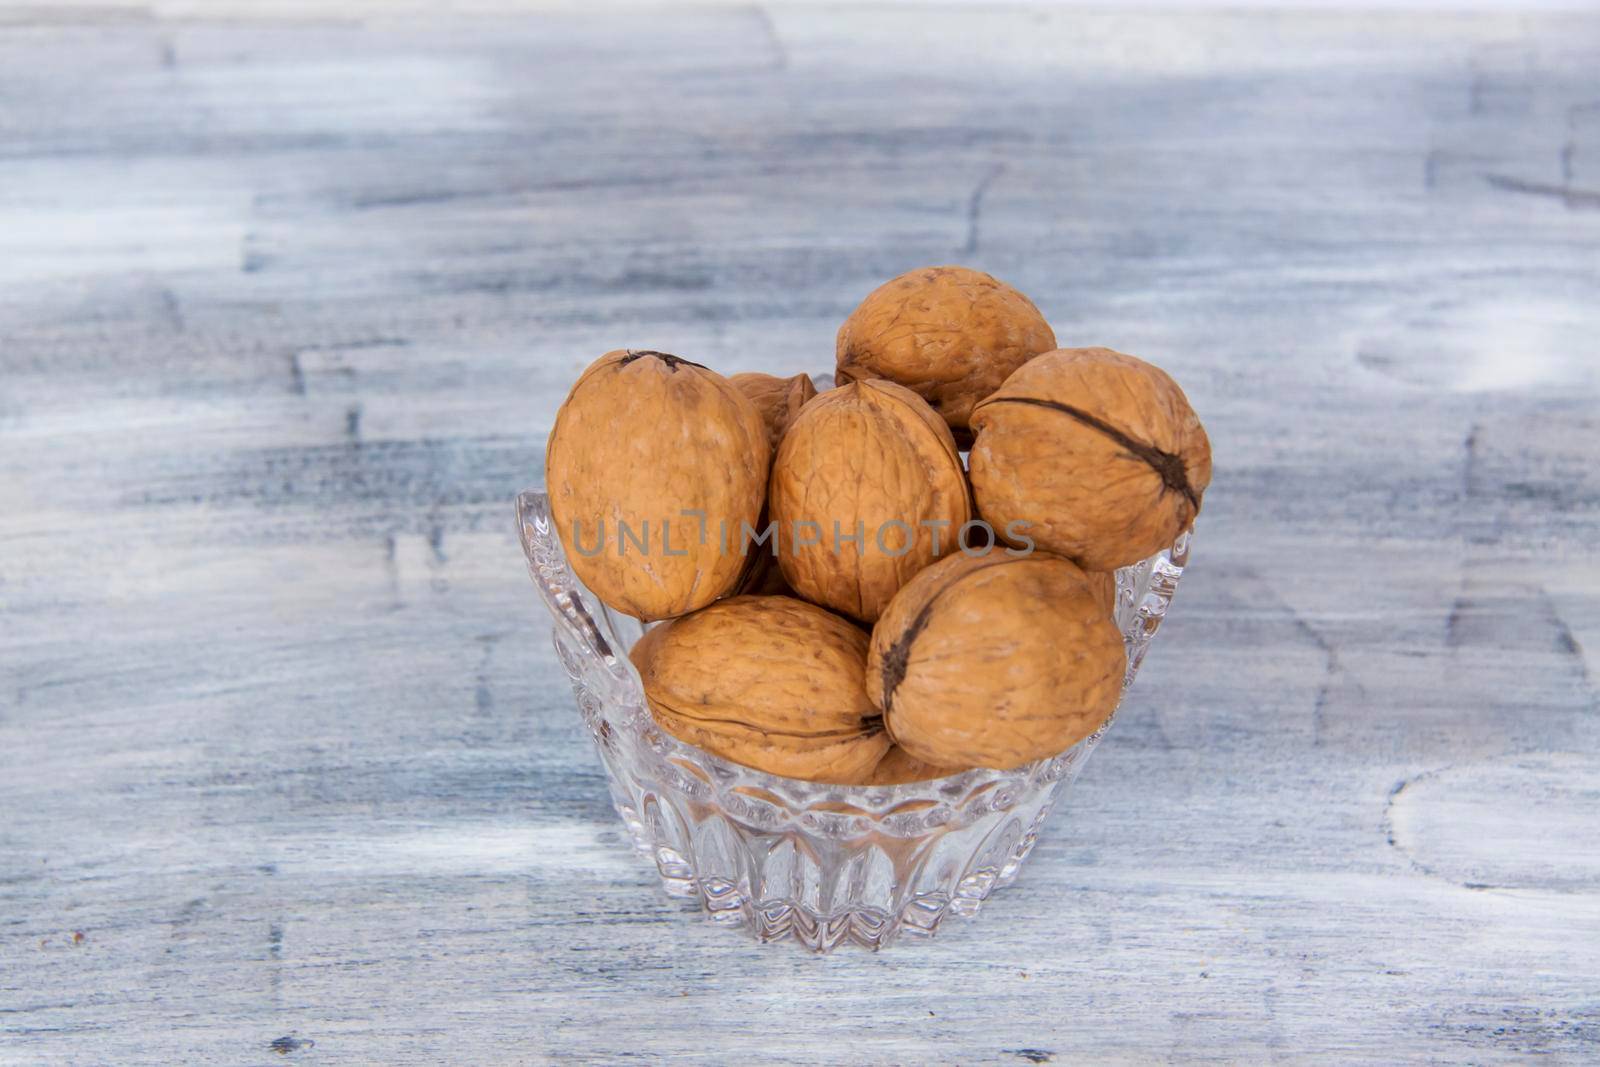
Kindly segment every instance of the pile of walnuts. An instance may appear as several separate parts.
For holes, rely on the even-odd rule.
[[[1180,387],[1158,367],[1106,348],[1057,348],[1054,332],[1028,297],[985,273],[950,265],[913,271],[878,287],[838,330],[836,387],[819,393],[808,376],[723,375],[676,355],[646,350],[611,351],[584,371],[559,411],[548,444],[546,477],[553,517],[574,572],[607,606],[656,625],[631,650],[651,711],[663,730],[720,756],[776,775],[841,784],[889,784],[939,777],[975,767],[1008,769],[1058,753],[1093,731],[1115,708],[1125,670],[1124,642],[1114,621],[1115,571],[1169,546],[1194,520],[1211,475],[1209,440]]]

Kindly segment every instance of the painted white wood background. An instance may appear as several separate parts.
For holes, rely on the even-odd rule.
[[[1028,9],[772,8],[391,18],[376,9],[260,20],[121,6],[0,8],[0,1062],[645,1062],[954,1063],[1110,1060],[1593,1062],[1600,1057],[1600,547],[1600,17],[1110,14]],[[1124,713],[1016,887],[936,941],[824,959],[752,944],[680,910],[624,845],[513,540],[511,496],[540,477],[543,436],[567,383],[597,353],[626,344],[668,349],[729,371],[826,369],[836,324],[877,281],[916,265],[956,261],[992,270],[1035,296],[1067,344],[1109,344],[1167,365],[1209,423],[1218,462],[1189,577]]]

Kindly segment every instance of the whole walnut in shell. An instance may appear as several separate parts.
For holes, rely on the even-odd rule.
[[[808,600],[867,622],[873,621],[901,585],[940,554],[953,550],[960,527],[970,519],[969,499],[960,458],[946,425],[919,397],[902,387],[883,380],[865,380],[822,393],[804,407],[782,440],[773,467],[768,504],[779,545],[779,564],[792,589]]]
[[[773,774],[823,782],[856,783],[865,781],[891,748],[877,712],[862,687],[868,635],[854,625],[814,605],[783,596],[733,597],[647,631],[629,654],[639,672],[651,712],[661,727],[680,739],[725,758]]]
[[[784,433],[805,404],[817,395],[816,387],[809,376],[801,373],[785,379],[755,371],[731,375],[728,380],[750,399],[760,413],[767,428],[772,449],[776,449]]]
[[[986,273],[957,266],[936,266],[908,272],[880,286],[860,304],[839,329],[836,342],[837,384],[878,377],[902,384],[924,398],[947,422],[959,443],[968,444],[969,415],[975,404],[998,388],[1011,373],[1035,355],[1056,348],[1056,339],[1049,325],[1026,295]]]
[[[604,355],[583,372],[558,412],[546,451],[546,480],[553,519],[574,572],[607,606],[645,620],[668,618],[702,607],[733,589],[745,568],[746,559],[736,548],[724,550],[721,542],[737,545],[742,525],[756,529],[764,498],[770,458],[767,431],[755,406],[721,375],[676,356],[652,351],[619,350]]]
[[[1212,474],[1209,439],[1181,389],[1165,372],[1137,358],[1103,348],[1060,349],[1029,361],[975,409],[971,422],[977,438],[969,458],[970,476],[979,512],[999,530],[1017,521],[1037,547],[1071,558],[1090,571],[1107,571],[1139,561],[1168,546],[1194,521]]]
[[[879,763],[871,771],[864,780],[854,784],[877,786],[895,785],[932,780],[961,773],[971,767],[964,766],[941,766],[925,762],[912,756],[904,749],[897,745],[890,748]]]
[[[1123,639],[1082,571],[1070,561],[1040,553],[1019,557],[994,550],[981,558],[958,554],[924,570],[902,589],[874,627],[867,665],[867,692],[881,710],[891,739],[910,756],[932,764],[1010,769],[1063,751],[1099,727],[1117,706],[1126,665]]]

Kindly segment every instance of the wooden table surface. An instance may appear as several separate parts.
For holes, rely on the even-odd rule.
[[[1496,1061],[1600,1059],[1600,62],[1600,17],[1088,14],[1038,9],[721,7],[616,15],[530,9],[400,18],[371,3],[343,17],[198,8],[0,6],[0,1062],[705,1062]],[[625,844],[513,539],[512,494],[538,481],[552,412],[579,368],[613,346],[662,347],[729,371],[828,369],[836,324],[874,284],[905,269],[945,261],[991,269],[1035,297],[1066,344],[1108,344],[1166,365],[1209,425],[1218,465],[1188,578],[1123,714],[1015,887],[935,941],[817,958],[713,928],[665,897]]]

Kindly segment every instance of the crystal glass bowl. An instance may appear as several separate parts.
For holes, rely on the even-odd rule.
[[[823,953],[847,941],[877,950],[903,934],[932,936],[948,916],[974,917],[994,890],[1012,883],[1045,822],[1111,723],[1055,757],[1010,771],[976,770],[934,781],[883,787],[846,787],[782,778],[732,763],[677,740],[654,725],[627,651],[645,630],[639,622],[609,610],[572,575],[542,491],[528,491],[517,497],[517,518],[533,581],[554,619],[554,643],[608,777],[612,799],[638,852],[654,864],[666,894],[698,901],[710,922],[746,929],[762,942],[793,940]],[[1169,550],[1118,572],[1117,620],[1127,644],[1126,691],[1166,611],[1187,558],[1190,533],[1183,534]]]

